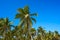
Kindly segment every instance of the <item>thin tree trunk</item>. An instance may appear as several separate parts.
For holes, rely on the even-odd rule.
[[[3,36],[3,40],[6,40],[6,34],[5,36],[6,32],[4,30]]]

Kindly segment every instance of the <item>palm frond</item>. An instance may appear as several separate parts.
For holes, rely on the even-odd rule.
[[[24,25],[24,21],[20,23],[21,28],[23,25]]]
[[[35,28],[31,28],[31,32],[36,31]]]
[[[16,14],[15,19],[18,18],[20,18],[20,14]]]
[[[36,13],[32,13],[34,14],[30,14],[30,16],[37,16],[39,14]]]
[[[29,7],[27,6],[25,6],[24,9],[25,14],[29,14]]]
[[[24,18],[21,18],[20,21],[19,25],[22,26],[23,26],[24,22]]]
[[[5,18],[5,24],[8,25],[9,21],[9,19],[7,18]]]
[[[25,14],[23,9],[21,8],[19,8],[18,11],[19,12],[22,14]]]
[[[23,14],[16,14],[15,19],[18,18],[16,19],[21,18],[23,17]]]
[[[36,23],[36,21],[32,16],[31,19],[32,20]]]

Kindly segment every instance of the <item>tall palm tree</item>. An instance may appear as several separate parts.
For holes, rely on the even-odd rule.
[[[32,25],[32,19],[35,23],[37,21],[31,16],[37,16],[37,14],[36,13],[32,14],[30,14],[29,9],[29,8],[30,7],[26,6],[23,8],[19,8],[18,11],[20,13],[16,14],[15,18],[18,19],[19,18],[21,22],[20,21],[20,26],[23,26],[24,24],[28,26],[27,27]]]
[[[29,9],[29,8],[30,7],[26,6],[23,8],[19,8],[18,10],[18,14],[16,14],[15,18],[18,19],[20,19],[20,26],[22,26],[22,27],[26,25],[27,27],[27,36],[29,32],[31,27],[32,27],[33,22],[32,21],[36,22],[36,20],[31,16],[37,16],[37,14],[36,13],[30,14]]]

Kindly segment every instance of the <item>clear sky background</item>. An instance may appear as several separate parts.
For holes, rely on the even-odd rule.
[[[14,22],[14,25],[17,25],[19,22],[19,20],[14,19],[15,15],[16,15],[17,11],[18,8],[22,8],[27,5],[30,7],[30,12],[32,13],[37,12],[38,13],[38,17],[35,17],[37,21],[36,24],[34,22],[33,27],[37,29],[40,25],[41,26],[48,31],[51,30],[52,31],[56,30],[60,32],[60,0],[0,0],[0,18],[4,18],[8,17],[10,20]]]

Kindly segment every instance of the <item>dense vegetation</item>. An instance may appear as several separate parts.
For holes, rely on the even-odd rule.
[[[51,32],[52,31],[46,32],[46,30],[45,30],[40,26],[37,30],[34,28],[32,28],[33,23],[35,22],[36,24],[36,19],[35,21],[34,16],[37,16],[37,14],[35,13],[30,14],[29,9],[29,7],[27,6],[23,7],[25,8],[20,8],[18,9],[18,13],[16,14],[15,19],[19,19],[20,21],[18,25],[16,26],[13,25],[11,21],[7,18],[0,18],[0,40],[60,40],[60,35],[57,31]],[[13,27],[15,29],[10,29]]]

